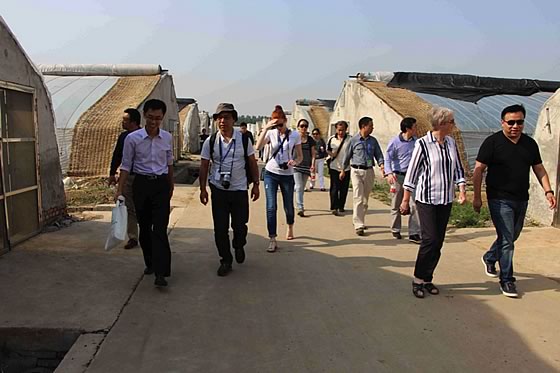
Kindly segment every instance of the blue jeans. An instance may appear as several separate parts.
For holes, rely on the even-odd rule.
[[[496,230],[497,238],[489,250],[483,257],[486,263],[493,264],[499,261],[500,273],[500,283],[511,282],[515,282],[513,266],[514,243],[518,238],[522,230],[528,203],[527,201],[520,201],[493,199],[488,201],[489,208],[492,220]]]
[[[294,179],[292,175],[279,175],[265,170],[264,179],[266,198],[267,227],[269,235],[269,237],[277,237],[277,191],[279,186],[281,191],[286,219],[287,224],[290,225],[294,224],[294,207],[293,203],[294,195]]]
[[[309,175],[302,173],[298,172],[294,172],[293,179],[294,177],[295,186],[296,206],[299,212],[304,210],[304,192]]]

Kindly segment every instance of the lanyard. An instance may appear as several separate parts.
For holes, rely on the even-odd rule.
[[[220,158],[220,166],[219,171],[221,174],[222,170],[222,165],[223,163],[226,159],[229,153],[233,146],[232,160],[231,161],[230,173],[232,173],[235,154],[236,147],[235,146],[235,139],[233,138],[232,137],[231,141],[228,146],[225,155],[222,156],[223,152],[223,142],[221,137],[220,140],[219,148]]]

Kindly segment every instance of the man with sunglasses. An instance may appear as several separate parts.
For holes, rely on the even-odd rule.
[[[501,115],[502,130],[486,138],[479,150],[473,175],[474,192],[473,207],[476,212],[480,212],[482,202],[481,193],[482,175],[487,169],[486,184],[486,191],[491,217],[497,233],[497,238],[488,251],[483,255],[482,260],[487,275],[496,278],[498,274],[495,263],[499,262],[500,270],[499,274],[501,290],[504,295],[510,297],[517,297],[513,265],[514,242],[518,239],[522,229],[529,199],[529,170],[532,169],[544,190],[544,196],[548,200],[550,208],[554,209],[557,204],[547,173],[542,163],[538,146],[535,140],[523,133],[526,110],[522,105],[514,105],[504,108]]]

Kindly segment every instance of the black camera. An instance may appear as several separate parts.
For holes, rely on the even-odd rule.
[[[224,189],[229,189],[231,185],[231,173],[229,172],[222,172],[221,174],[220,172],[221,178],[221,184]]]
[[[279,164],[280,169],[284,170],[288,170],[289,167],[287,162],[282,162],[284,163]]]

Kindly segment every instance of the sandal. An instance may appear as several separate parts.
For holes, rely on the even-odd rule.
[[[286,239],[288,240],[292,240],[294,239],[293,228],[292,226],[292,228],[288,228],[286,235]]]
[[[432,283],[424,283],[424,289],[427,291],[432,295],[438,295],[440,292],[438,288]]]
[[[412,291],[414,296],[418,298],[424,298],[425,296],[424,289],[423,291],[424,285],[425,284],[420,284],[412,282]]]
[[[278,247],[277,245],[277,241],[274,239],[275,240],[270,240],[269,246],[266,251],[270,253],[272,253],[276,251]]]

